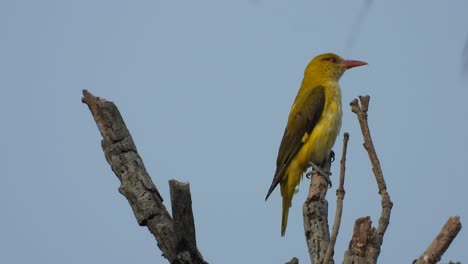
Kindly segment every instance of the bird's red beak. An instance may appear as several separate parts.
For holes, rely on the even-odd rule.
[[[360,66],[367,65],[367,63],[362,61],[352,60],[344,60],[342,63],[346,69],[350,69],[351,68]]]

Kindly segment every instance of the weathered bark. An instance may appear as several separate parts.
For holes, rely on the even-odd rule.
[[[161,195],[152,181],[146,169],[123,119],[114,103],[105,100],[94,96],[84,89],[82,100],[89,108],[99,130],[103,138],[101,143],[106,159],[116,176],[121,182],[119,192],[126,197],[131,207],[139,225],[146,226],[154,236],[158,245],[162,252],[164,257],[174,264],[185,263],[191,263],[196,264],[205,263],[195,245],[192,245],[180,248],[180,230],[174,230],[174,222],[165,207]],[[192,229],[183,225],[178,223],[176,227],[185,230]],[[184,216],[178,215],[179,220]],[[191,210],[183,213],[192,213]],[[190,196],[190,192],[184,194]],[[188,242],[193,242],[189,238]],[[189,216],[192,218],[193,225],[193,216]],[[177,207],[178,205],[172,204]]]
[[[421,256],[416,260],[412,263],[419,264],[430,264],[437,263],[448,248],[461,229],[461,224],[459,216],[451,216],[447,221],[440,232]]]
[[[326,178],[316,173],[311,174],[311,181],[308,196],[303,206],[303,214],[305,237],[308,247],[311,263],[321,263],[326,253],[330,238],[328,222],[328,202],[325,198],[329,185]],[[324,171],[330,171],[331,164],[331,160],[330,158],[324,167]],[[332,258],[329,263],[334,263]]]
[[[369,259],[367,252],[370,248],[375,248],[375,245],[368,245],[373,242],[368,238],[372,237],[376,230],[371,227],[372,223],[370,217],[361,217],[363,218],[358,218],[355,222],[352,238],[350,242],[348,250],[345,252],[343,264],[353,264],[357,263],[362,264],[376,263]]]
[[[203,259],[197,248],[196,241],[195,227],[192,209],[192,203],[189,183],[182,183],[175,180],[169,180],[171,200],[173,221],[176,243],[176,250],[183,253],[177,258],[184,259],[184,263],[190,263],[190,260],[197,259]]]

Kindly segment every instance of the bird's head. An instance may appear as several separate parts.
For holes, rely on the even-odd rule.
[[[306,68],[305,73],[306,76],[309,75],[315,78],[323,78],[326,80],[330,80],[338,81],[343,74],[346,70],[351,68],[366,65],[368,64],[365,62],[353,60],[346,60],[335,54],[331,53],[327,53],[316,56],[309,64]]]

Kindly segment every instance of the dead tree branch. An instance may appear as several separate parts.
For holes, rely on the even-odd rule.
[[[417,264],[431,264],[439,262],[442,256],[448,248],[461,229],[462,227],[459,216],[451,216],[447,221],[439,233],[422,255],[412,263]]]
[[[184,205],[177,204],[191,198],[188,186],[183,189],[178,196],[179,188],[170,188],[177,198],[173,199],[173,213],[178,216],[175,224],[164,205],[162,198],[150,177],[137,150],[130,133],[125,124],[123,119],[114,103],[94,96],[84,89],[82,102],[88,106],[99,130],[103,138],[101,144],[107,161],[120,182],[119,192],[126,197],[140,226],[146,226],[154,236],[163,255],[172,264],[199,264],[206,263],[196,248],[191,203]],[[189,232],[190,236],[183,236],[179,234],[189,230],[193,230],[193,235]],[[185,206],[191,210],[181,211]]]
[[[120,182],[119,192],[127,199],[140,226],[146,226],[154,236],[163,255],[172,264],[206,264],[196,245],[196,237],[189,184],[170,180],[170,188],[172,207],[172,217],[164,206],[162,197],[146,170],[135,144],[115,104],[95,96],[84,89],[82,102],[88,106],[99,130],[103,138],[101,144],[107,161]],[[373,229],[370,217],[364,217],[356,220],[352,238],[348,249],[345,253],[343,264],[362,264],[377,263],[385,233],[388,227],[393,204],[388,193],[380,164],[371,137],[367,120],[367,114],[370,96],[359,97],[360,104],[356,98],[351,103],[352,111],[357,114],[364,140],[364,147],[367,151],[370,159],[381,199],[382,210],[378,227]],[[344,185],[346,154],[349,135],[345,133],[343,143],[343,149],[341,162],[339,187],[337,191],[337,206],[331,238],[329,233],[328,220],[328,203],[325,198],[328,188],[328,183],[326,179],[316,173],[312,174],[308,196],[303,206],[304,230],[310,256],[311,262],[328,264],[333,263],[333,251],[340,225],[345,192]],[[441,257],[461,229],[461,224],[458,215],[449,219],[438,235],[424,253],[413,263],[420,264],[436,263]],[[331,159],[328,159],[323,169],[330,171]],[[297,258],[293,258],[287,264],[298,264]]]
[[[184,263],[190,263],[190,259],[197,259],[204,260],[197,248],[196,243],[195,227],[192,209],[192,203],[189,183],[182,183],[175,180],[170,180],[169,183],[172,209],[173,223],[176,240],[176,248],[179,253],[178,259],[184,259]]]
[[[308,247],[308,251],[311,259],[311,263],[322,263],[323,258],[325,255],[329,242],[330,236],[329,237],[328,214],[328,202],[325,198],[329,186],[326,178],[316,173],[311,174],[311,181],[308,196],[303,206],[303,216],[305,236]],[[331,163],[331,159],[328,159],[324,167],[325,171],[330,171]],[[334,263],[332,259],[329,263]]]
[[[329,263],[329,261],[333,255],[335,245],[337,236],[339,231],[341,221],[343,208],[343,202],[345,194],[344,185],[345,173],[346,165],[345,167],[346,160],[347,146],[349,139],[349,134],[345,131],[343,139],[343,144],[342,157],[340,163],[340,173],[339,186],[336,192],[337,198],[337,202],[334,222],[330,239],[326,252],[325,256],[322,263]]]
[[[350,103],[352,111],[356,114],[360,125],[364,140],[364,147],[368,153],[372,166],[372,170],[376,180],[379,192],[382,198],[381,201],[382,210],[377,229],[371,227],[371,221],[369,217],[361,218],[356,220],[353,236],[348,249],[345,254],[343,263],[353,263],[357,264],[362,263],[377,263],[377,259],[380,253],[381,247],[386,230],[389,224],[391,212],[393,204],[388,193],[379,160],[372,141],[367,119],[370,96],[359,96],[361,106],[356,98]]]
[[[303,206],[303,216],[305,236],[311,261],[311,263],[334,263],[333,256],[333,251],[340,225],[344,195],[344,179],[347,144],[349,137],[349,133],[344,133],[344,142],[341,163],[339,188],[337,191],[337,209],[334,222],[333,231],[330,244],[330,238],[328,222],[328,202],[325,197],[329,186],[327,180],[323,177],[314,172],[311,176],[311,181],[308,196]],[[326,163],[324,167],[325,171],[330,171],[331,165],[331,157]]]

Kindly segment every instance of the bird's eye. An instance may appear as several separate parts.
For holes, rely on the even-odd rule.
[[[335,63],[337,62],[336,58],[332,57],[331,57],[327,59],[329,60],[327,61],[334,63]]]

